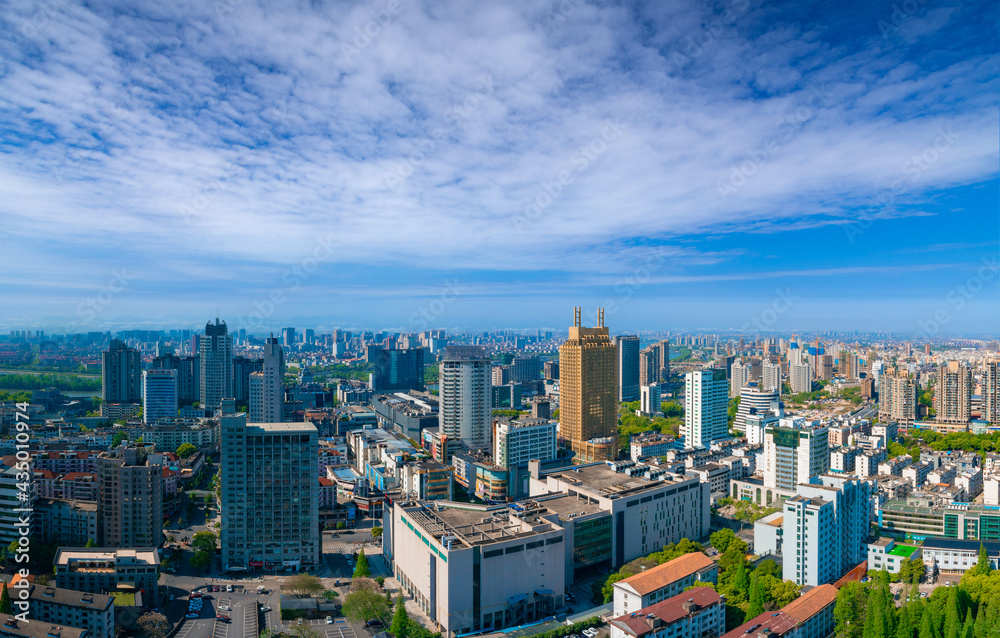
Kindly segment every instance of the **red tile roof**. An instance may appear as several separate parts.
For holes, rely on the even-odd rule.
[[[700,551],[684,555],[618,582],[623,585],[628,585],[640,595],[644,595],[662,588],[713,565],[713,561]]]
[[[721,596],[711,588],[705,587],[697,587],[689,590],[670,598],[652,605],[632,614],[627,614],[614,619],[613,623],[628,634],[633,636],[640,637],[655,631],[649,624],[650,615],[669,625],[689,615],[686,604],[690,601],[694,603],[701,609],[717,603],[721,600]]]

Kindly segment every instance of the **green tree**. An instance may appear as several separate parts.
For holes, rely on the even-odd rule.
[[[113,435],[111,446],[113,448],[117,448],[121,443],[127,439],[126,433],[122,432],[118,432]]]
[[[191,567],[197,570],[205,570],[212,564],[213,554],[203,551],[199,551],[194,553],[189,562],[190,562]]]
[[[94,548],[97,546],[95,541],[93,538],[89,538],[85,546],[87,548]]]
[[[171,626],[163,614],[156,612],[147,612],[138,618],[137,625],[147,638],[166,638]]]
[[[9,615],[14,613],[12,601],[8,590],[6,582],[2,582],[2,590],[0,590],[0,614],[7,614]]]
[[[979,550],[979,554],[977,563],[969,572],[972,576],[983,575],[988,575],[992,570],[992,569],[989,557],[983,543],[981,541]]]
[[[852,581],[844,585],[838,592],[834,608],[834,614],[835,630],[837,638],[858,638],[862,637],[865,593],[860,583]]]
[[[743,541],[737,537],[734,531],[728,528],[724,528],[715,532],[710,535],[710,544],[721,554],[725,554],[731,543],[735,540]]]
[[[363,577],[367,578],[371,576],[371,573],[367,558],[364,553],[364,549],[361,549],[358,556],[353,576],[355,578],[359,578]]]
[[[921,638],[937,638],[936,633],[933,628],[934,622],[931,609],[925,609],[922,615],[918,637]]]
[[[970,608],[966,613],[966,617],[965,622],[959,636],[962,638],[974,638],[974,620],[972,611]]]
[[[751,575],[750,582],[749,604],[747,612],[747,617],[754,618],[764,613],[764,601],[762,589],[758,578],[756,572]]]
[[[960,602],[958,598],[958,587],[950,587],[945,604],[945,614],[944,635],[950,637],[958,636],[962,625],[960,607]]]
[[[349,619],[356,622],[366,622],[373,619],[381,619],[388,616],[388,605],[384,596],[378,592],[370,589],[359,589],[346,594],[342,608],[343,614]]]
[[[288,589],[296,596],[302,598],[316,595],[324,591],[325,588],[319,578],[306,572],[302,572],[291,578],[288,582]]]
[[[383,532],[383,528],[378,526],[376,526],[372,528],[372,534],[373,538],[378,538],[382,536]]]
[[[177,448],[176,453],[178,457],[185,459],[191,456],[197,452],[197,447],[190,443],[183,443]]]
[[[409,618],[407,614],[402,596],[398,595],[396,600],[395,609],[389,632],[396,638],[406,638],[409,622]]]

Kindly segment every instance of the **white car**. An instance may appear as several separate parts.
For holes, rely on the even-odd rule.
[[[219,605],[219,609],[223,611],[231,611],[231,610],[230,606],[226,605]]]
[[[333,620],[331,616],[327,616],[325,619],[326,624],[333,624]]]
[[[227,585],[226,591],[228,592],[232,592],[233,590],[233,586],[231,585]]]
[[[271,610],[272,609],[268,606],[264,606],[261,610],[263,612],[270,612]]]

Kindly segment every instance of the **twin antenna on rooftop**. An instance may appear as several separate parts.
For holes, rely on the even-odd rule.
[[[574,327],[582,327],[581,314],[581,307],[574,307]],[[598,320],[597,327],[604,327],[604,308],[598,308]]]

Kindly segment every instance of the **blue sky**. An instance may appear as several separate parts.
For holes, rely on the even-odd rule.
[[[265,329],[283,326],[420,328],[565,327],[574,305],[607,306],[611,330],[840,329],[996,333],[1000,309],[998,9],[995,2],[764,3],[751,1],[494,3],[395,1],[260,3],[250,0],[90,2],[9,0],[0,7],[0,248],[0,325],[82,331],[121,326],[195,326],[218,313],[233,326]]]

